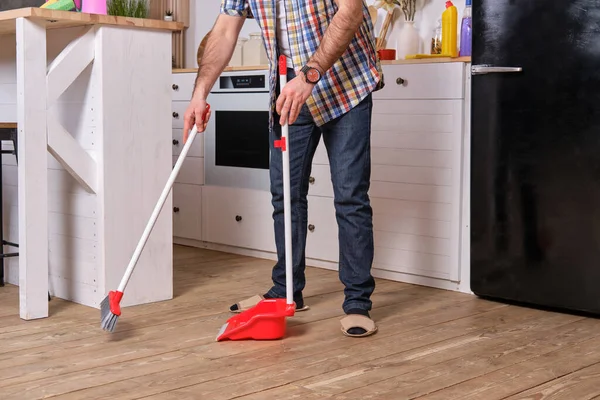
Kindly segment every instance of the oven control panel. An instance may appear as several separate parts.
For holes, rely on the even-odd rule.
[[[242,71],[223,73],[219,78],[216,84],[211,92],[215,93],[232,92],[268,92],[268,71],[258,71],[256,72]]]
[[[265,78],[264,75],[246,75],[242,76],[220,76],[220,88],[223,89],[264,89],[266,86]]]

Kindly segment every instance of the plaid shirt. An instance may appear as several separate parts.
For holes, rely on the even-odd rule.
[[[372,22],[367,8],[363,1],[363,22],[346,51],[323,76],[313,90],[306,103],[318,127],[346,113],[363,100],[368,94],[383,87],[383,76],[380,63],[375,50],[375,41]],[[337,9],[333,0],[285,0],[287,27],[292,61],[296,70],[302,68],[316,51],[325,32]],[[271,117],[270,126],[273,127],[273,116],[275,108],[275,90],[278,77],[277,66],[278,49],[276,27],[277,20],[276,11],[276,0],[222,0],[220,12],[229,15],[256,19],[261,29],[264,43],[270,63]]]

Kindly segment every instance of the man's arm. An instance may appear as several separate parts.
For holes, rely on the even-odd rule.
[[[323,75],[341,57],[346,50],[359,29],[363,21],[363,0],[334,0],[338,6],[338,10],[328,26],[317,50],[309,60],[308,65],[318,69]],[[314,85],[306,81],[300,72],[298,76],[287,84],[276,102],[276,110],[281,117],[280,124],[294,123],[298,116],[301,108],[313,90]]]
[[[308,64],[320,70],[322,74],[329,70],[337,60],[341,57],[348,47],[363,22],[363,0],[334,0],[338,6],[338,10],[332,19],[325,33],[317,50],[310,59]]]
[[[236,45],[240,31],[245,21],[245,17],[232,16],[220,14],[217,19],[214,26],[209,35],[203,55],[199,65],[198,74],[195,83],[194,96],[198,95],[203,98],[207,97],[210,90],[230,60]]]
[[[213,28],[207,39],[206,47],[201,59],[196,79],[192,98],[184,116],[184,122],[183,139],[185,143],[192,126],[196,125],[199,133],[206,129],[207,122],[210,116],[210,110],[205,119],[203,119],[203,114],[206,108],[206,99],[210,90],[230,60],[236,45],[239,33],[245,21],[246,17],[234,16],[220,14],[217,19]]]

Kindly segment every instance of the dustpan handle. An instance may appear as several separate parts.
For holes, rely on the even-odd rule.
[[[288,134],[289,129],[287,121],[282,127],[282,138],[279,146],[282,151],[283,173],[284,205],[285,246],[286,280],[286,296],[287,304],[293,304],[293,294],[292,241],[291,199],[290,190],[290,180],[289,145]],[[282,55],[279,60],[280,88],[283,89],[287,82],[287,62],[286,57]]]
[[[146,244],[150,234],[158,218],[166,200],[170,192],[176,178],[197,134],[197,126],[194,124],[189,137],[182,150],[157,203],[136,248],[118,288],[118,292],[123,292],[131,276],[135,266]],[[205,119],[211,106],[207,105],[203,118]]]

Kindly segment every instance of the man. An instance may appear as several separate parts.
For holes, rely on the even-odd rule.
[[[230,60],[240,31],[246,18],[255,18],[261,29],[266,50],[270,63],[271,114],[270,123],[271,149],[270,172],[274,226],[278,260],[272,271],[273,286],[268,292],[237,303],[229,309],[233,312],[239,312],[252,307],[263,298],[285,298],[285,259],[282,166],[282,152],[274,148],[274,140],[281,137],[281,124],[289,123],[294,295],[297,311],[307,310],[302,294],[305,284],[305,248],[307,229],[307,194],[313,156],[322,134],[329,158],[339,236],[339,278],[345,286],[343,309],[346,315],[341,321],[343,334],[358,337],[372,335],[377,329],[369,314],[372,304],[370,298],[376,286],[371,271],[374,250],[371,207],[368,193],[370,182],[370,128],[372,108],[371,93],[383,87],[381,68],[375,49],[372,21],[363,0],[222,0],[220,14],[209,36],[200,64],[193,97],[185,114],[184,141],[195,123],[200,133],[205,130],[210,111],[204,121],[202,116],[210,89]],[[282,54],[288,58],[288,82],[282,91],[278,86],[277,59]]]

